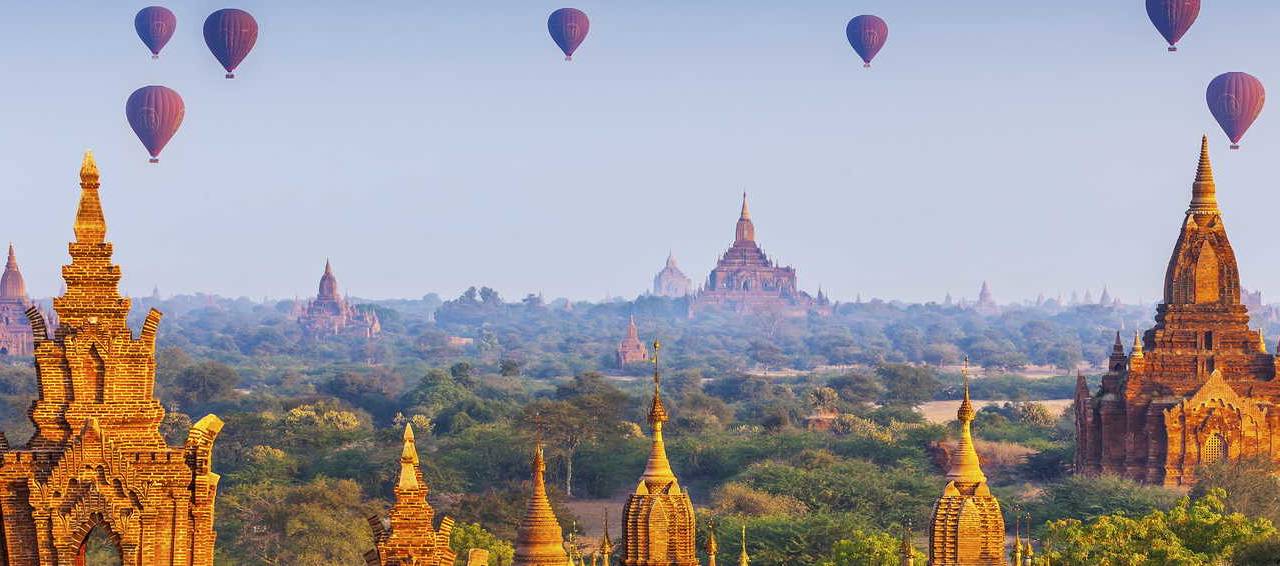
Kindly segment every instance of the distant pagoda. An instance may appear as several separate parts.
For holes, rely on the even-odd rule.
[[[312,337],[351,335],[371,338],[381,333],[381,324],[375,312],[361,312],[347,299],[340,295],[337,279],[333,272],[330,262],[326,260],[324,271],[320,280],[316,298],[301,306],[296,315],[306,334]]]
[[[820,301],[797,288],[795,268],[789,267],[778,267],[755,242],[755,229],[744,192],[740,216],[736,224],[734,241],[711,272],[703,289],[699,291],[689,308],[691,316],[707,310],[724,310],[741,313],[775,312],[800,317],[807,313],[830,314],[833,308],[824,301]]]
[[[653,285],[653,294],[660,297],[681,298],[693,294],[693,285],[691,279],[684,274],[677,266],[673,253],[669,253],[665,266],[654,278]]]
[[[8,256],[3,273],[0,277],[0,355],[19,356],[31,356],[33,351],[32,333],[26,317],[25,312],[32,304],[28,297],[24,279],[19,269],[13,245],[8,246]]]
[[[619,368],[623,368],[637,364],[649,362],[649,353],[643,342],[638,338],[638,328],[636,324],[634,316],[631,316],[629,321],[627,335],[618,345],[616,353],[616,363]]]

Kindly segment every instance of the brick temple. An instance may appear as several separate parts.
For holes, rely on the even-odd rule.
[[[1165,276],[1163,302],[1158,306],[1154,327],[1137,337],[1127,356],[1118,334],[1099,390],[1091,392],[1081,376],[1076,391],[1077,472],[1089,474],[1114,474],[1155,485],[1177,486],[1193,484],[1197,466],[1240,457],[1265,456],[1280,464],[1280,381],[1276,381],[1277,358],[1268,352],[1260,332],[1250,329],[1248,309],[1241,301],[1240,274],[1218,205],[1206,138],[1202,147],[1190,205],[1183,220]]]
[[[369,518],[376,547],[365,554],[366,566],[454,566],[456,556],[449,544],[454,522],[450,517],[444,517],[437,528],[434,521],[435,513],[427,500],[429,489],[422,472],[412,428],[407,423],[402,438],[399,477],[394,487],[395,503],[386,515],[376,515]]]
[[[646,363],[650,360],[648,350],[638,336],[638,329],[634,316],[631,316],[628,325],[627,335],[620,341],[615,354],[615,360],[617,367],[621,368]]]
[[[165,412],[154,395],[156,359],[155,340],[162,313],[152,308],[137,335],[125,324],[132,302],[117,291],[122,270],[112,263],[113,245],[105,240],[106,225],[99,198],[99,173],[91,154],[86,154],[81,170],[81,196],[74,226],[75,240],[68,245],[72,262],[61,269],[67,289],[53,301],[60,322],[50,335],[45,319],[36,307],[26,311],[33,338],[39,393],[28,412],[36,431],[24,447],[10,448],[7,439],[0,435],[0,563],[7,566],[84,565],[87,538],[96,529],[104,531],[115,544],[123,564],[154,566],[212,566],[214,550],[214,502],[219,476],[211,471],[211,451],[223,424],[215,415],[207,415],[193,425],[183,446],[170,447],[158,431]]]
[[[691,279],[682,272],[677,265],[673,253],[669,253],[665,266],[654,278],[652,293],[659,297],[680,298],[693,294],[693,285]]]
[[[810,312],[829,315],[833,308],[825,301],[819,301],[797,288],[795,268],[789,266],[780,268],[768,257],[755,240],[755,229],[744,192],[740,216],[736,224],[734,241],[711,272],[704,287],[690,305],[690,315],[709,310],[723,310],[742,313],[776,312],[789,315],[803,315]]]
[[[333,272],[330,262],[326,260],[324,271],[320,280],[316,298],[301,306],[296,315],[305,333],[312,337],[347,335],[371,338],[381,333],[381,325],[376,313],[360,311],[340,294],[337,279]]]
[[[25,313],[32,304],[28,297],[24,280],[17,263],[14,248],[11,243],[8,248],[8,256],[3,273],[0,277],[0,355],[19,356],[28,356],[32,354],[33,343],[32,334]]]

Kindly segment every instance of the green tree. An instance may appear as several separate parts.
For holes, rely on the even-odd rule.
[[[867,532],[855,530],[852,537],[836,542],[829,557],[821,562],[819,566],[899,566],[901,562],[901,540],[887,533],[881,532]],[[911,551],[916,564],[923,564],[926,556],[913,547]]]
[[[207,361],[185,367],[177,374],[171,395],[181,408],[188,411],[229,397],[239,382],[239,376],[233,368],[219,362]]]
[[[941,385],[937,378],[936,373],[932,368],[907,365],[903,364],[887,364],[876,368],[876,374],[886,389],[881,396],[881,402],[887,406],[915,407],[933,398],[935,394]]]
[[[218,528],[218,544],[239,564],[277,566],[306,564],[327,565],[363,563],[363,554],[374,546],[366,518],[375,512],[372,506],[365,503],[358,485],[353,481],[318,478],[308,484],[292,486],[272,482],[241,485],[219,494],[219,518],[225,516]]]
[[[457,553],[457,566],[466,566],[467,552],[472,549],[483,549],[489,551],[489,566],[509,566],[513,563],[514,547],[510,542],[503,540],[486,530],[481,525],[474,523],[462,523],[456,525],[451,534],[449,547]]]

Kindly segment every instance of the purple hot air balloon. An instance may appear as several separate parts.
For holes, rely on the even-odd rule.
[[[564,53],[566,61],[571,61],[573,54],[587,36],[590,25],[587,15],[580,10],[573,8],[562,8],[554,11],[548,19],[548,31],[555,42]]]
[[[213,12],[205,21],[203,29],[204,38],[209,49],[227,71],[226,79],[234,79],[234,71],[254,47],[258,34],[258,24],[248,12],[231,7]]]
[[[139,88],[130,95],[126,104],[126,116],[130,125],[151,156],[150,163],[158,163],[159,154],[177,131],[183,120],[185,113],[185,105],[180,95],[175,91],[164,86],[150,85]]]
[[[1229,72],[1218,76],[1212,80],[1207,89],[1206,100],[1212,114],[1232,142],[1231,149],[1238,149],[1240,140],[1262,111],[1265,101],[1265,90],[1261,82],[1251,75],[1241,72]]]
[[[864,62],[864,67],[870,67],[871,62],[887,41],[888,33],[887,23],[882,19],[873,15],[859,15],[850,20],[846,28],[846,33],[848,41]]]
[[[176,17],[169,9],[159,6],[151,6],[142,9],[135,16],[135,29],[142,42],[151,50],[153,59],[158,58],[160,52],[171,38],[176,28]]]
[[[1176,44],[1190,28],[1198,16],[1201,4],[1200,0],[1146,0],[1146,9],[1151,21],[1169,44],[1168,51],[1173,52],[1177,51]]]

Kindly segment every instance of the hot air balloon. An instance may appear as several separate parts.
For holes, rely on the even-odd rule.
[[[204,38],[209,49],[227,71],[226,79],[234,78],[234,71],[254,47],[258,33],[258,24],[249,13],[239,9],[227,8],[213,12],[205,21],[203,29]]]
[[[126,116],[130,125],[151,156],[150,163],[158,163],[159,154],[177,131],[182,122],[185,112],[185,105],[180,95],[175,91],[164,86],[150,85],[139,88],[130,95],[126,104]]]
[[[1265,101],[1265,89],[1258,79],[1246,73],[1240,72],[1230,72],[1218,76],[1212,80],[1207,89],[1206,100],[1212,114],[1232,142],[1231,149],[1238,149],[1240,140],[1262,111]]]
[[[141,40],[151,50],[153,59],[158,58],[160,52],[171,38],[176,28],[176,17],[169,9],[159,6],[152,6],[141,9],[136,15],[134,23],[136,32]]]
[[[888,33],[888,27],[885,21],[875,15],[860,15],[850,20],[846,28],[846,34],[849,42],[864,62],[864,67],[870,67],[871,62],[887,41]]]
[[[586,37],[588,33],[590,25],[587,15],[580,10],[573,8],[563,8],[553,11],[548,20],[548,30],[552,38],[564,53],[566,61],[571,61],[573,54]]]
[[[1173,52],[1177,51],[1176,44],[1190,28],[1195,21],[1200,10],[1200,0],[1146,0],[1146,9],[1150,19],[1157,29],[1169,44],[1168,51]]]

